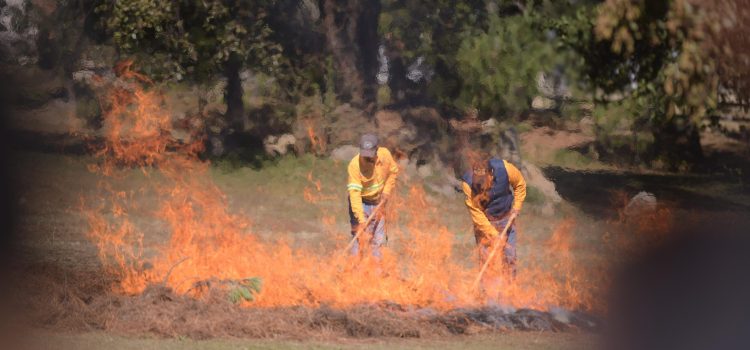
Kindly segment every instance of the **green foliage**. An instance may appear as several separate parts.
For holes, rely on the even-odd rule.
[[[458,1],[440,0],[436,1],[402,0],[381,0],[382,8],[380,15],[378,29],[386,47],[393,53],[388,55],[391,67],[406,67],[411,64],[419,57],[424,58],[424,64],[434,69],[434,75],[429,82],[418,86],[422,93],[443,105],[451,106],[460,89],[462,79],[458,71],[456,54],[466,33],[482,32],[486,26],[489,13],[487,9],[488,1],[482,0],[464,0]],[[402,75],[391,75],[391,86],[402,88],[406,85],[413,85]],[[398,96],[402,91],[393,90],[392,94]]]
[[[657,121],[662,123],[667,122],[676,115],[688,117],[692,122],[696,122],[705,115],[708,110],[716,107],[718,82],[714,60],[704,43],[711,38],[712,29],[706,22],[706,14],[684,0],[674,1],[610,1],[600,7],[594,29],[597,40],[608,44],[615,57],[611,62],[617,66],[622,80],[634,80],[637,86],[633,91],[634,98],[645,96],[655,98],[651,102],[657,103],[660,112],[656,115],[665,118]]]
[[[477,107],[483,117],[492,116],[502,118],[527,110],[536,91],[536,79],[539,74],[553,71],[564,74],[569,81],[575,81],[577,77],[576,70],[580,60],[574,62],[573,50],[566,46],[555,36],[554,25],[579,25],[578,21],[573,21],[569,24],[556,23],[555,20],[573,17],[576,9],[591,6],[592,1],[579,1],[573,6],[568,2],[538,1],[438,1],[434,2],[408,1],[383,1],[379,29],[386,45],[398,54],[388,57],[407,65],[420,56],[435,73],[428,82],[420,85],[423,93],[443,106],[452,109],[464,110],[469,107]],[[400,95],[400,91],[394,91],[394,95]]]
[[[590,167],[594,164],[593,160],[576,151],[568,149],[559,149],[554,155],[554,164],[559,166],[576,169],[585,169]]]
[[[260,292],[262,287],[262,279],[258,277],[250,277],[252,278],[247,278],[240,281],[231,283],[232,287],[229,292],[229,299],[233,304],[238,304],[244,300],[249,302],[254,301],[254,295]]]
[[[271,40],[271,31],[267,23],[267,10],[275,2],[271,0],[249,1],[191,1],[125,0],[116,2],[104,1],[97,7],[97,12],[101,14],[106,28],[111,32],[115,43],[124,53],[133,54],[141,60],[140,66],[156,66],[155,71],[167,73],[178,79],[187,74],[201,80],[221,70],[224,63],[233,58],[247,63],[253,68],[273,73],[281,67],[281,46]]]
[[[442,64],[449,65],[455,62],[454,55],[461,41],[461,33],[466,30],[470,30],[481,27],[486,19],[486,2],[482,0],[466,0],[458,1],[440,0],[427,2],[415,0],[383,0],[378,29],[380,33],[385,39],[387,44],[398,48],[402,57],[408,60],[413,60],[420,56],[425,56],[428,63],[435,65]]]
[[[715,43],[717,39],[714,15],[686,0],[650,1],[610,0],[594,7],[581,8],[575,16],[554,24],[565,45],[575,49],[582,61],[581,68],[582,76],[599,104],[616,104],[615,109],[626,109],[628,113],[618,113],[638,129],[650,128],[654,136],[655,152],[679,162],[686,158],[700,157],[701,152],[697,134],[697,122],[718,105],[718,69],[716,58],[720,51]]]
[[[526,195],[525,202],[532,205],[537,205],[544,204],[546,200],[545,195],[537,188],[531,185],[527,185],[526,190],[527,190]]]
[[[724,51],[743,50],[719,39],[718,9],[731,9],[731,1],[720,1],[723,5],[702,5],[690,0],[605,0],[554,1],[548,0],[462,0],[458,1],[380,0],[378,28],[391,68],[390,86],[378,88],[375,99],[379,107],[416,97],[452,111],[477,107],[482,118],[512,119],[528,110],[537,90],[537,79],[540,73],[562,77],[571,93],[563,97],[555,96],[555,118],[576,119],[584,115],[576,101],[594,100],[599,108],[595,116],[598,136],[607,144],[616,133],[651,128],[655,135],[695,133],[695,123],[717,106],[719,78],[723,71],[735,78],[735,86],[745,86],[741,74],[719,59]],[[328,113],[340,103],[334,89],[336,74],[331,53],[309,42],[325,41],[319,18],[310,11],[310,21],[281,13],[295,6],[275,0],[241,1],[203,0],[126,0],[114,2],[100,0],[97,9],[119,50],[137,58],[146,73],[163,79],[189,77],[202,81],[221,71],[227,63],[237,61],[259,73],[261,88],[253,98],[246,98],[245,105],[273,109],[264,114],[284,125],[291,123],[291,117],[301,115],[291,104],[315,102],[314,113]],[[429,78],[415,83],[407,80],[404,70],[418,58],[423,58]],[[680,137],[654,137],[654,142],[672,142]],[[340,7],[335,13],[351,13]],[[350,6],[336,1],[335,7]],[[264,102],[253,104],[258,95]],[[733,62],[744,62],[739,55]],[[289,50],[283,52],[280,43]]]
[[[597,136],[601,137],[605,137],[619,131],[629,130],[639,112],[635,106],[632,100],[625,100],[623,101],[615,102],[608,104],[599,104],[594,108],[593,115],[596,128]]]
[[[559,107],[559,112],[561,119],[566,120],[579,121],[589,113],[584,109],[580,103],[566,103]]]
[[[559,61],[550,42],[544,37],[544,32],[540,30],[534,17],[530,15],[522,15],[506,18],[494,17],[490,19],[489,27],[486,32],[478,35],[467,34],[456,56],[463,82],[463,87],[456,103],[460,108],[475,107],[485,113],[495,116],[511,116],[529,108],[531,99],[537,93],[536,80],[541,72],[548,71]]]
[[[391,91],[389,87],[384,85],[378,87],[376,98],[377,105],[381,108],[387,105],[392,102]]]
[[[334,109],[338,104],[338,100],[335,91],[334,92],[335,82],[334,78],[335,72],[333,59],[330,55],[326,60],[325,69],[326,72],[325,77],[325,90],[323,96],[323,103],[326,108],[326,111],[330,111]]]
[[[611,162],[616,161],[625,162],[632,165],[640,165],[632,163],[636,160],[648,160],[641,157],[649,155],[648,152],[654,148],[654,140],[648,114],[652,109],[643,106],[638,103],[639,99],[624,99],[620,101],[597,105],[593,112],[598,150],[597,156],[601,156],[601,159],[606,159]]]
[[[101,4],[100,11],[110,10],[112,13],[107,22],[107,26],[114,30],[113,37],[116,44],[123,50],[130,51],[141,47],[148,41],[150,45],[167,47],[180,45],[178,38],[165,33],[165,29],[171,26],[174,18],[175,3],[171,2],[143,0],[113,2],[110,9]],[[160,40],[171,40],[177,42],[164,42]]]

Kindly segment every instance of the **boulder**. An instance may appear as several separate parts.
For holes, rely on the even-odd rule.
[[[344,145],[336,148],[331,152],[331,158],[335,160],[344,161],[348,162],[355,156],[359,153],[359,148],[355,146],[349,145]]]
[[[416,107],[405,110],[403,114],[406,121],[410,121],[416,124],[421,124],[430,127],[426,128],[433,131],[443,131],[447,130],[447,123],[435,108],[427,107]]]
[[[96,73],[92,70],[80,70],[72,73],[72,77],[73,81],[77,83],[90,84],[92,80],[96,75]]]
[[[290,149],[293,150],[296,143],[296,139],[293,134],[285,133],[287,134],[275,135],[270,135],[265,138],[263,142],[265,153],[270,156],[282,156],[287,154]]]
[[[81,55],[80,59],[77,63],[78,68],[81,70],[88,70],[95,71],[101,74],[102,71],[109,70],[115,65],[118,59],[118,55],[116,50],[114,47],[107,45],[87,45]]]
[[[435,155],[448,155],[451,151],[452,141],[448,134],[448,123],[439,113],[436,109],[428,107],[415,107],[403,111],[402,116],[405,124],[403,129],[399,131],[400,138],[398,147],[413,160],[420,162],[419,163],[436,161]]]
[[[328,134],[329,147],[336,147],[348,144],[358,144],[361,134],[368,132],[375,132],[376,128],[364,111],[348,104],[344,104],[335,108],[326,118],[331,121],[329,130],[335,131]]]
[[[641,191],[630,199],[624,210],[624,214],[629,217],[639,216],[645,214],[652,212],[656,210],[658,204],[657,199],[654,194],[645,191]]]
[[[537,96],[533,98],[532,103],[531,105],[532,109],[541,110],[546,110],[553,109],[556,105],[555,101],[549,98],[542,96]]]
[[[404,122],[402,116],[397,112],[389,110],[381,110],[376,112],[374,116],[378,134],[382,137],[386,137],[393,134],[398,134],[399,130],[404,127]]]

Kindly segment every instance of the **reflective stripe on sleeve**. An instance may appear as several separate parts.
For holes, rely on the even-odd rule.
[[[368,192],[376,190],[384,185],[384,183],[382,182],[380,183],[374,184],[364,189],[364,192]]]

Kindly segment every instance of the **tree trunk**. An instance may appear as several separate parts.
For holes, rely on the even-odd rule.
[[[673,121],[655,129],[653,133],[655,142],[656,155],[665,158],[669,162],[671,167],[677,169],[681,163],[693,164],[703,160],[703,151],[700,142],[700,136],[698,126],[692,123],[682,128],[678,128]]]
[[[377,88],[377,80],[376,78],[379,67],[378,57],[378,50],[380,42],[378,33],[379,17],[381,10],[381,2],[378,0],[365,0],[361,9],[359,22],[357,30],[357,37],[360,47],[360,56],[363,65],[364,81],[364,86],[363,90],[365,102],[372,102],[376,100]]]
[[[244,108],[242,84],[240,76],[240,71],[242,67],[241,61],[235,57],[231,57],[225,64],[225,74],[227,79],[227,83],[225,91],[225,100],[227,104],[227,109],[226,116],[227,120],[232,127],[236,129],[241,129],[244,125],[244,116],[245,112]]]
[[[350,0],[346,1],[334,0],[323,0],[323,23],[328,47],[333,57],[336,74],[336,90],[340,98],[357,106],[362,106],[375,99],[374,85],[377,68],[377,48],[378,42],[377,27],[380,8],[380,3],[376,0]]]

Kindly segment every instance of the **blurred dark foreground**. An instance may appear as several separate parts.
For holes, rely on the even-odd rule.
[[[605,349],[750,349],[750,231],[746,214],[735,220],[722,219],[710,220],[676,229],[670,240],[659,246],[645,252],[632,263],[622,269],[613,287],[609,323],[606,327]]]

